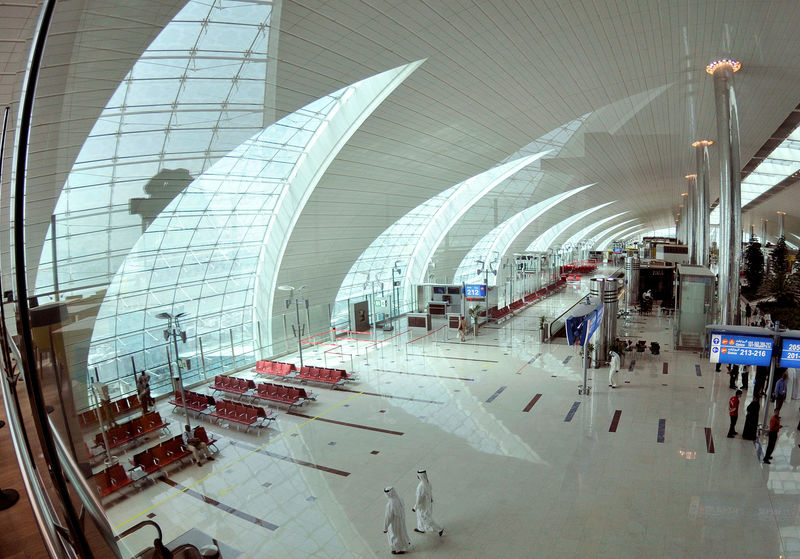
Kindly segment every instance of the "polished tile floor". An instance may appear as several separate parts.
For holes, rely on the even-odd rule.
[[[281,413],[275,427],[256,435],[213,426],[208,429],[221,438],[217,460],[200,467],[190,464],[109,507],[108,514],[119,530],[148,517],[160,524],[168,541],[194,528],[228,545],[231,556],[259,558],[381,557],[390,555],[383,526],[385,485],[394,485],[406,503],[406,519],[414,556],[444,558],[503,557],[657,558],[694,557],[757,558],[800,557],[798,403],[789,400],[784,407],[784,424],[771,467],[759,463],[760,444],[727,437],[728,377],[693,352],[673,351],[671,318],[637,316],[619,324],[619,335],[661,343],[662,356],[626,358],[620,389],[609,389],[606,369],[590,370],[592,395],[577,395],[582,373],[577,349],[560,344],[538,344],[539,315],[552,316],[578,299],[582,288],[570,286],[564,292],[532,307],[498,327],[492,324],[462,343],[439,332],[409,344],[410,334],[379,332],[379,337],[397,336],[384,342],[340,340],[341,348],[319,345],[304,350],[305,363],[334,365],[339,358],[360,378],[344,391],[317,389],[318,400],[300,409],[301,415]],[[412,532],[415,522],[411,509],[418,467],[427,469],[434,491],[436,520],[447,528],[444,537]],[[127,538],[132,548],[152,539],[151,533]],[[163,407],[176,433],[182,417]],[[745,396],[739,428],[743,426]]]

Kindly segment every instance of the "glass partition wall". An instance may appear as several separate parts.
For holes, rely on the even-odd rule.
[[[18,137],[4,159],[3,197],[11,202],[13,218],[5,226],[2,284],[11,331],[3,331],[7,396],[13,400],[18,372],[26,379],[45,462],[30,465],[42,482],[43,535],[52,537],[52,554],[83,557],[133,556],[152,540],[157,527],[149,520],[139,536],[117,538],[104,514],[98,477],[120,463],[120,458],[92,443],[106,433],[127,397],[137,394],[136,375],[147,371],[153,398],[173,393],[177,375],[187,388],[224,373],[252,368],[257,359],[278,357],[297,350],[299,339],[324,333],[331,327],[332,305],[313,301],[301,311],[283,306],[283,295],[275,294],[267,325],[253,308],[266,295],[256,284],[256,275],[269,264],[262,253],[265,238],[280,216],[286,190],[325,139],[332,119],[348,117],[350,106],[373,89],[391,91],[384,85],[361,82],[329,94],[276,121],[273,116],[276,12],[281,6],[262,0],[182,0],[117,6],[113,14],[67,3],[45,2],[16,124]],[[378,76],[385,81],[400,79],[401,70]],[[80,521],[84,510],[96,521],[93,528]],[[181,316],[178,331],[164,316]],[[64,532],[46,530],[46,524],[63,526]],[[30,459],[37,453],[21,448]]]

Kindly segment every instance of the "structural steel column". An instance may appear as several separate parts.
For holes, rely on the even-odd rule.
[[[680,216],[679,214],[680,224],[680,243],[688,246],[688,235],[689,231],[688,218],[688,193],[681,193],[681,203],[679,206]]]
[[[722,59],[713,62],[707,66],[706,71],[713,76],[717,119],[717,140],[719,147],[720,175],[720,214],[719,275],[718,290],[721,314],[720,321],[722,325],[736,325],[740,324],[739,301],[739,256],[741,249],[741,201],[740,146],[738,112],[733,85],[733,74],[741,68],[740,62],[728,59]]]
[[[689,265],[698,265],[697,248],[697,207],[697,187],[695,174],[690,174],[685,176],[687,180],[687,196],[685,199],[685,209],[687,228],[687,241]]]
[[[785,229],[784,218],[787,212],[778,211],[778,228],[779,232],[778,234],[778,238],[785,238]]]
[[[762,245],[766,245],[767,240],[768,228],[768,220],[766,219],[762,219],[761,224],[761,234],[762,240],[761,238]]]
[[[755,228],[754,224],[751,223],[750,228],[750,241],[753,241],[754,237],[755,239],[755,235],[754,228]]]
[[[695,148],[696,160],[696,185],[697,195],[696,218],[697,254],[697,264],[706,267],[710,265],[709,251],[710,247],[710,218],[709,197],[710,180],[708,147],[714,143],[709,140],[700,140],[691,144]]]

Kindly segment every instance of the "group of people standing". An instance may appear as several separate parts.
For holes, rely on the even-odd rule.
[[[787,395],[788,381],[788,373],[784,371],[776,383],[772,393],[775,403],[775,408],[769,424],[767,447],[763,459],[763,463],[770,464],[780,428],[780,411]],[[749,365],[744,365],[742,369],[742,387],[737,389],[736,382],[739,371],[739,365],[728,366],[730,378],[729,388],[737,390],[729,401],[729,407],[730,425],[727,437],[732,438],[739,433],[734,430],[739,416],[740,399],[743,390],[747,390],[749,385]],[[756,383],[752,400],[747,406],[744,427],[742,433],[742,438],[748,440],[756,440],[757,436],[761,397],[765,395],[764,387],[765,381],[760,382],[757,375]],[[797,429],[800,430],[800,422]]]
[[[384,489],[388,501],[386,506],[384,528],[392,554],[403,554],[410,550],[411,542],[406,530],[404,504],[394,488],[390,486]],[[437,532],[440,537],[444,534],[444,528],[433,520],[433,498],[432,489],[425,470],[421,469],[416,473],[419,480],[416,492],[415,503],[411,510],[416,513],[416,519],[417,527],[413,530],[418,533]]]

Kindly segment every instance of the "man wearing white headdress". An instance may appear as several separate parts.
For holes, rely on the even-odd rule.
[[[609,385],[613,388],[617,388],[618,375],[620,367],[620,359],[618,354],[614,351],[610,351],[609,378]]]
[[[388,540],[392,554],[405,554],[409,549],[411,543],[406,530],[404,511],[404,504],[393,487],[389,486],[384,489],[386,495],[388,500],[386,507],[385,514],[384,533],[388,533]]]
[[[433,502],[432,489],[425,470],[420,470],[416,473],[420,481],[417,487],[415,506],[411,509],[416,512],[417,525],[416,532],[423,533],[431,531],[438,532],[439,536],[443,535],[444,529],[434,521],[433,517],[432,508]]]

